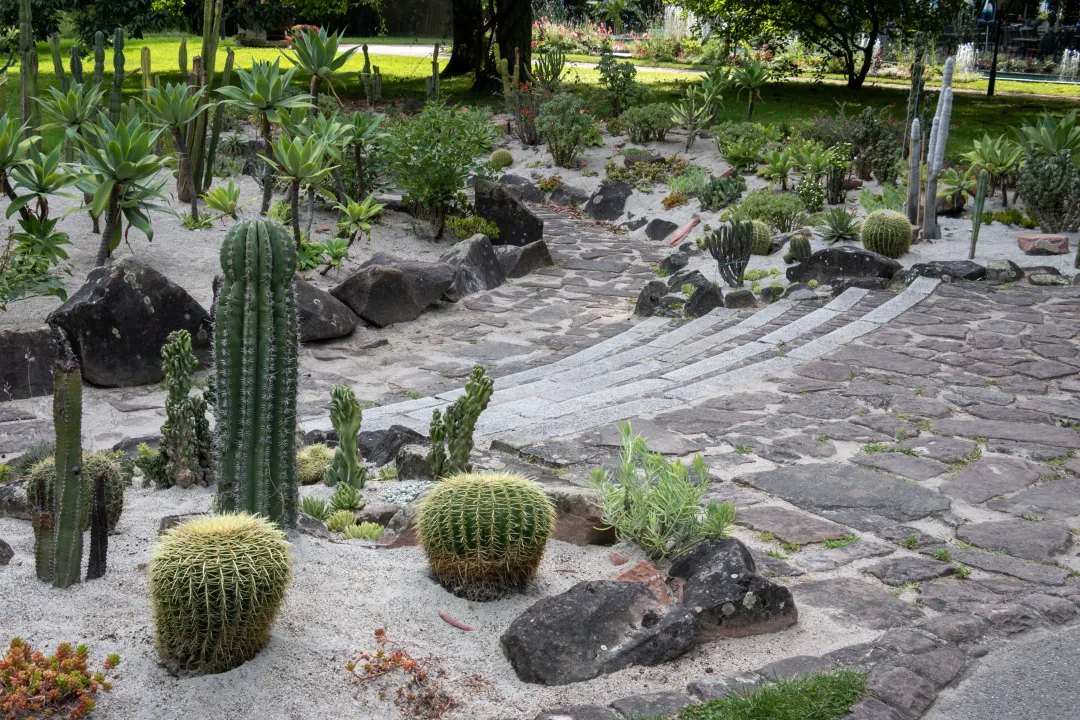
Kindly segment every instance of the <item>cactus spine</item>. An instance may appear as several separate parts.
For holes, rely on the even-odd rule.
[[[801,263],[806,261],[811,257],[812,253],[809,237],[801,236],[792,236],[789,242],[789,250],[793,260]]]
[[[440,82],[438,57],[440,44],[436,42],[434,49],[431,65],[431,74],[425,81],[428,102],[436,102],[439,100],[441,87]]]
[[[104,73],[105,51],[105,40],[103,31],[96,31],[94,41],[94,65],[93,80],[94,84],[99,86],[103,83]]]
[[[367,480],[366,468],[359,463],[358,436],[362,421],[362,411],[352,389],[346,386],[336,385],[331,388],[331,401],[330,420],[338,435],[338,446],[335,451],[332,463],[325,471],[325,484],[332,487],[340,482],[362,490]]]
[[[298,331],[293,282],[297,262],[295,249],[287,231],[277,222],[263,219],[236,222],[224,238],[221,253],[223,281],[216,309],[214,333],[216,444],[219,508],[225,511],[240,510],[264,516],[283,527],[294,527],[297,517],[296,402]]]
[[[742,287],[745,269],[753,252],[754,240],[752,223],[734,220],[729,223],[722,225],[704,238],[705,246],[717,262],[720,275],[730,287]]]
[[[35,538],[35,562],[37,574],[42,581],[51,582],[57,587],[67,587],[80,581],[83,535],[88,498],[81,476],[82,453],[81,444],[81,372],[75,361],[61,360],[55,365],[53,411],[56,440],[55,459],[55,479],[50,489],[42,476],[37,481],[33,519]]]
[[[953,100],[952,80],[955,62],[951,56],[946,61],[943,71],[942,90],[940,94],[927,149],[927,158],[928,168],[923,221],[923,238],[928,239],[940,239],[940,230],[938,226],[936,208],[937,182],[942,170],[950,123]]]
[[[912,226],[905,215],[890,210],[878,210],[869,214],[862,224],[860,233],[864,249],[881,254],[894,259],[900,257],[910,250],[912,235]]]
[[[209,188],[213,181],[213,172],[216,154],[223,122],[224,103],[218,103],[214,110],[214,118],[205,160],[205,169],[203,173],[202,188]],[[227,54],[222,76],[221,87],[229,85],[235,56],[232,47],[226,49]],[[197,164],[193,167],[202,167]]]
[[[921,183],[922,147],[921,124],[919,118],[915,117],[911,123],[908,186],[908,196],[906,208],[906,213],[910,223],[916,226],[919,222],[919,208]]]
[[[91,540],[86,577],[87,580],[97,579],[104,576],[106,570],[109,527],[106,497],[106,487],[108,480],[108,472],[100,469],[93,477],[93,491],[91,505]]]
[[[113,72],[111,89],[109,99],[109,118],[114,124],[119,123],[122,103],[122,86],[125,75],[124,36],[122,28],[117,27],[114,35],[113,58]]]
[[[487,406],[493,391],[493,380],[487,376],[482,366],[476,365],[473,370],[463,395],[447,408],[444,415],[438,409],[434,410],[430,430],[431,448],[428,458],[434,478],[439,479],[471,470],[469,460],[474,444],[473,435],[477,420]]]
[[[976,196],[974,202],[972,217],[973,226],[969,254],[969,259],[974,259],[976,251],[976,247],[986,198],[989,181],[989,175],[986,169],[982,169],[978,176]]]

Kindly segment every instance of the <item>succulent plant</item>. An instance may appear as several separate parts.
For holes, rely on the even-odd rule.
[[[343,531],[348,527],[355,524],[355,515],[353,511],[349,510],[338,510],[329,514],[325,519],[326,527],[332,532],[338,533]]]
[[[316,443],[302,448],[297,454],[298,468],[298,478],[301,485],[312,485],[323,481],[334,460],[334,450],[322,443]]]
[[[817,226],[818,231],[822,234],[822,239],[831,244],[840,241],[856,241],[859,237],[860,224],[856,221],[854,212],[841,207],[831,209],[824,214],[822,224]]]
[[[108,523],[108,530],[111,534],[115,530],[123,509],[125,489],[131,478],[130,462],[124,452],[100,451],[83,455],[80,474],[87,500],[83,529],[89,528],[91,512],[90,503],[93,487],[93,478],[100,472],[104,471],[107,477],[106,488],[106,503]],[[32,507],[38,504],[37,488],[44,481],[47,495],[52,494],[55,480],[55,456],[50,455],[34,464],[26,471],[28,504]]]
[[[508,150],[500,148],[492,152],[489,159],[491,165],[501,169],[509,166],[513,164],[514,160],[512,153]]]
[[[789,253],[795,261],[804,262],[809,259],[812,254],[810,239],[804,236],[793,236],[789,241]]]
[[[497,473],[456,475],[441,482],[424,498],[417,521],[418,538],[432,569],[443,584],[456,595],[473,600],[494,599],[523,588],[535,575],[556,522],[555,508],[539,486],[521,476]]]
[[[362,498],[360,491],[353,486],[346,483],[339,483],[336,488],[329,501],[330,507],[336,510],[344,510],[357,511],[361,509],[365,506],[365,502]]]
[[[305,497],[301,499],[300,508],[302,512],[321,521],[325,522],[329,517],[331,513],[330,509],[325,500],[314,497]]]
[[[864,248],[895,259],[900,257],[910,250],[912,238],[912,227],[907,217],[900,213],[886,210],[872,212],[862,223],[860,234]]]
[[[753,227],[751,223],[732,219],[730,223],[723,224],[704,238],[704,245],[717,262],[719,274],[731,287],[742,287],[744,273],[753,250]]]
[[[207,406],[202,394],[191,394],[192,375],[199,363],[192,351],[190,334],[185,329],[172,332],[162,349],[163,367],[168,394],[165,403],[167,420],[162,426],[162,438],[159,449],[165,461],[163,478],[153,478],[160,489],[174,486],[189,487],[195,484],[208,484],[212,473],[212,441],[206,416]]]
[[[384,533],[384,527],[375,522],[362,522],[358,524],[347,525],[342,532],[344,539],[360,539],[374,541],[379,540]]]
[[[330,416],[331,422],[338,434],[338,446],[334,453],[331,466],[325,471],[325,481],[328,486],[333,487],[339,484],[347,484],[358,490],[363,488],[367,479],[367,470],[359,460],[358,445],[358,436],[362,421],[362,410],[351,388],[336,384],[331,390],[331,403]]]
[[[758,255],[769,255],[772,249],[772,233],[769,225],[759,219],[751,221],[753,237],[753,254]]]
[[[985,169],[979,171],[977,183],[977,188],[972,215],[972,223],[973,223],[969,254],[969,259],[973,260],[975,256],[978,239],[990,177],[990,173]],[[1003,194],[1007,191],[1003,190]]]
[[[227,513],[190,520],[171,529],[159,540],[149,564],[148,576],[157,650],[163,659],[184,669],[205,673],[223,672],[238,666],[255,656],[268,641],[291,577],[292,559],[284,533],[266,519],[242,513]]]
[[[473,370],[463,395],[447,408],[444,415],[437,409],[433,411],[433,417],[430,428],[431,448],[428,458],[434,477],[438,479],[470,470],[469,460],[474,443],[473,436],[477,420],[487,406],[493,391],[493,380],[487,376],[483,367],[478,365]]]

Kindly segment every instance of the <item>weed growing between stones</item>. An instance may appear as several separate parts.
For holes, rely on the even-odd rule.
[[[391,701],[405,717],[420,720],[437,720],[457,706],[457,702],[440,686],[438,679],[445,676],[445,671],[438,667],[438,658],[414,658],[405,648],[389,640],[383,628],[375,630],[375,639],[378,646],[374,653],[360,652],[345,666],[350,675],[349,684],[372,683],[380,699]]]
[[[852,670],[842,670],[835,673],[816,674],[765,685],[751,692],[727,697],[684,709],[679,716],[679,720],[833,720],[845,716],[866,693],[866,675]]]
[[[952,562],[952,555],[947,549],[941,548],[936,550],[931,553],[931,557],[936,560],[944,562]]]
[[[826,539],[823,544],[830,549],[840,549],[860,541],[861,538],[856,534],[850,533],[838,539]]]

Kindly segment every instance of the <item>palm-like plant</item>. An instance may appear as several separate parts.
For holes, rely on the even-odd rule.
[[[990,179],[990,195],[993,196],[994,185],[1001,186],[1004,204],[1007,208],[1008,199],[1007,186],[1011,178],[1015,177],[1019,171],[1024,150],[1011,142],[1003,135],[993,138],[985,133],[983,138],[974,140],[973,149],[962,156],[969,161],[972,171],[977,174],[978,170],[986,170]]]
[[[86,136],[86,128],[94,122],[101,106],[104,92],[100,86],[73,83],[65,93],[53,86],[46,88],[52,97],[46,98],[37,97],[33,98],[40,106],[48,122],[40,128],[42,132],[53,129],[62,129],[71,147],[77,146],[80,138]],[[68,162],[73,160],[71,153],[66,152]]]
[[[291,137],[315,138],[323,141],[327,162],[334,166],[331,174],[334,179],[336,200],[346,196],[343,181],[338,169],[344,164],[344,157],[351,133],[350,127],[336,111],[332,116],[319,113],[309,116],[304,115],[301,110],[294,110],[287,115],[282,115],[283,128]],[[307,215],[305,232],[310,235],[313,222],[315,193],[314,188],[309,187],[307,195]]]
[[[1066,114],[1058,123],[1050,113],[1045,111],[1042,117],[1033,125],[1024,125],[1016,131],[1021,144],[1028,155],[1054,159],[1063,150],[1070,151],[1074,164],[1080,165],[1080,122],[1078,122],[1077,111],[1073,110]]]
[[[317,101],[320,84],[325,82],[333,95],[337,97],[333,87],[333,76],[351,57],[358,48],[354,46],[338,55],[340,36],[338,32],[329,35],[324,28],[299,32],[293,39],[292,47],[294,54],[282,53],[286,58],[312,76],[310,87],[310,95]]]
[[[640,17],[641,11],[635,0],[590,0],[589,4],[594,6],[594,13],[601,18],[612,21],[614,35],[622,35],[622,22],[623,16],[628,14]]]
[[[369,221],[375,218],[384,208],[386,204],[376,203],[373,195],[369,195],[362,203],[358,203],[347,196],[334,209],[339,211],[342,217],[338,225],[338,235],[347,237],[347,245],[351,245],[361,233],[370,237],[371,225]]]
[[[829,149],[814,145],[809,145],[794,152],[793,156],[795,165],[800,172],[804,181],[816,183],[828,172],[833,152]]]
[[[10,175],[16,188],[28,191],[26,195],[20,195],[9,204],[6,215],[9,218],[16,212],[26,209],[30,203],[34,203],[33,214],[39,225],[49,218],[49,197],[53,195],[75,198],[79,196],[69,192],[64,192],[64,188],[72,186],[77,182],[78,176],[68,171],[60,162],[62,146],[58,144],[49,154],[42,153],[40,149],[41,143],[33,143],[29,149],[29,155],[26,161],[11,168]],[[24,218],[23,223],[29,221]]]
[[[271,147],[273,158],[265,155],[260,155],[278,174],[280,179],[289,183],[292,221],[294,238],[299,249],[301,236],[299,220],[299,194],[301,186],[309,185],[324,194],[328,194],[321,184],[334,168],[326,164],[326,142],[314,137],[295,137],[291,139],[280,137]]]
[[[673,119],[687,131],[687,138],[684,151],[689,152],[696,139],[698,131],[707,125],[712,116],[712,98],[704,91],[696,87],[690,87],[682,101],[671,105]]]
[[[723,67],[714,67],[703,79],[701,87],[711,104],[710,110],[712,122],[716,123],[717,115],[723,107],[723,94],[732,86],[732,74],[730,69]]]
[[[151,242],[154,236],[147,212],[151,210],[173,213],[169,208],[150,202],[157,199],[164,200],[163,188],[169,179],[161,172],[170,165],[168,160],[154,154],[151,149],[163,130],[150,128],[137,116],[124,123],[113,124],[106,115],[100,114],[99,125],[91,126],[90,138],[82,138],[82,165],[89,172],[76,183],[80,189],[92,196],[91,211],[96,214],[106,213],[104,230],[96,261],[99,266],[104,265],[113,250],[119,245],[122,235],[122,215],[129,225],[138,228]]]
[[[944,198],[949,205],[955,207],[961,207],[973,198],[977,185],[977,175],[973,170],[962,171],[955,168],[948,168],[942,171],[938,183],[937,197]]]
[[[293,77],[299,68],[294,67],[282,72],[279,58],[272,63],[253,61],[251,71],[237,69],[240,86],[225,86],[215,90],[224,96],[226,102],[251,115],[256,115],[260,121],[260,134],[267,148],[272,144],[272,124],[281,124],[281,114],[295,108],[308,108],[311,102],[311,96],[304,94],[288,96],[287,91]],[[270,175],[271,164],[266,163],[264,173],[260,212],[265,215],[269,210],[273,187]]]
[[[348,132],[348,142],[353,152],[356,172],[358,196],[362,196],[368,191],[366,177],[368,173],[366,165],[375,141],[384,134],[378,129],[383,118],[368,111],[354,113],[347,124]]]
[[[761,99],[761,90],[767,83],[770,78],[770,71],[757,60],[753,60],[745,63],[734,71],[732,78],[734,84],[739,90],[738,97],[741,97],[744,90],[748,95],[748,110],[747,121],[751,121],[755,104]]]
[[[28,125],[19,125],[4,112],[0,116],[0,188],[3,192],[13,203],[17,201],[17,197],[11,184],[10,177],[12,170],[23,162],[27,155],[31,146],[41,138],[35,135],[23,138],[24,134],[28,131]],[[29,218],[29,213],[24,206],[20,212],[23,219]]]
[[[757,174],[770,180],[770,187],[776,182],[780,182],[782,191],[787,191],[787,183],[794,167],[789,151],[772,150],[762,154],[763,166],[759,169]]]
[[[163,89],[152,87],[147,88],[147,100],[139,100],[150,114],[171,132],[174,144],[180,155],[180,164],[177,176],[177,195],[179,200],[190,202],[192,219],[197,222],[199,218],[194,178],[191,168],[190,150],[185,141],[187,125],[193,122],[203,112],[210,108],[212,104],[202,102],[202,96],[205,91],[203,87],[195,88],[187,84],[169,84]]]

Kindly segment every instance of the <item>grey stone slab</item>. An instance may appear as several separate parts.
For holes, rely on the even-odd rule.
[[[867,688],[871,695],[881,700],[890,706],[899,710],[904,716],[917,718],[932,704],[937,694],[937,687],[929,681],[906,667],[879,665],[871,673],[867,682]]]
[[[1019,516],[1026,515],[1044,517],[1061,520],[1067,520],[1080,515],[1080,480],[1070,479],[1063,479],[1044,483],[1021,491],[1009,497],[987,503],[990,508]]]
[[[868,290],[860,288],[849,288],[824,306],[831,311],[844,312],[852,309],[855,305],[869,294]]]
[[[954,560],[977,569],[1003,574],[1025,581],[1041,585],[1058,586],[1064,585],[1070,576],[1070,572],[1062,568],[1023,560],[1006,555],[972,550],[957,550],[952,553]]]
[[[1080,612],[1080,608],[1065,598],[1040,593],[1027,596],[1021,600],[1022,604],[1034,609],[1040,613],[1046,619],[1055,624],[1062,624],[1073,620]]]
[[[672,364],[659,357],[663,349],[644,345],[640,345],[585,364],[553,373],[547,378],[560,382],[579,382],[591,379],[598,376],[625,370],[644,363],[658,363],[657,367],[667,368]]]
[[[1006,634],[1014,634],[1026,631],[1039,626],[1042,622],[1042,617],[1038,612],[1022,604],[1009,602],[980,608],[974,611],[976,615],[986,620],[992,627]]]
[[[549,377],[551,387],[543,389],[542,396],[551,398],[556,402],[593,394],[622,384],[626,384],[639,378],[662,370],[666,366],[656,361],[647,361],[641,363],[609,372],[592,376],[579,380],[568,378],[557,381]]]
[[[723,370],[747,359],[775,349],[771,345],[757,342],[749,342],[732,349],[685,366],[665,373],[662,377],[673,382],[684,382]]]
[[[986,627],[986,622],[977,616],[961,613],[945,613],[920,621],[916,626],[929,632],[952,644],[960,645],[974,642],[981,637]]]
[[[793,585],[791,589],[799,606],[806,605],[828,609],[840,621],[874,629],[883,629],[907,625],[923,616],[922,612],[912,605],[895,597],[879,586],[853,578],[842,577]]]
[[[964,408],[964,412],[979,418],[989,420],[1021,423],[1048,424],[1054,424],[1049,414],[1032,410],[1022,409],[991,404],[977,403]]]
[[[885,324],[916,305],[926,298],[926,293],[912,291],[914,284],[905,291],[863,316],[862,320],[880,325]]]
[[[907,716],[878,699],[873,697],[866,697],[856,704],[852,709],[850,713],[844,716],[844,720],[908,720]]]
[[[728,675],[711,677],[689,683],[686,691],[702,701],[720,699],[733,695],[743,695],[754,690],[761,682],[761,677],[753,673],[745,673],[737,675]]]
[[[1002,550],[1015,557],[1034,560],[1048,560],[1067,551],[1072,543],[1071,534],[1067,527],[1051,521],[1036,522],[1020,519],[1011,520],[991,521],[961,525],[956,531],[957,538],[972,545],[992,550]]]
[[[827,539],[840,539],[849,533],[848,529],[836,523],[779,506],[759,506],[738,512],[736,523],[760,532],[771,533],[784,542],[802,545],[821,542]]]
[[[608,707],[589,705],[577,705],[547,709],[535,716],[534,720],[623,720],[622,716],[618,715],[614,710]]]
[[[1048,445],[1065,448],[1080,448],[1080,435],[1074,429],[1035,424],[985,420],[946,419],[937,421],[934,425],[934,431],[942,434],[969,437],[977,436]]]
[[[610,707],[626,720],[643,720],[647,718],[666,717],[676,714],[684,708],[697,702],[694,698],[682,693],[671,691],[663,691],[654,693],[633,696],[622,698],[611,703]]]
[[[701,406],[720,410],[743,411],[764,411],[767,405],[780,405],[788,399],[783,394],[768,392],[744,392],[728,394],[706,400]]]
[[[652,393],[661,392],[671,387],[672,383],[662,379],[645,379],[602,390],[538,408],[535,412],[530,412],[528,416],[541,421],[564,417],[595,408],[612,406],[628,398],[640,398]]]
[[[951,575],[955,572],[955,566],[950,563],[919,557],[904,556],[889,558],[863,569],[864,572],[878,578],[887,585],[898,586],[910,583],[918,583]]]
[[[716,308],[703,316],[695,319],[649,342],[649,346],[665,349],[675,348],[689,341],[694,337],[707,331],[732,317],[737,315],[736,311],[724,308]]]
[[[850,380],[854,377],[856,370],[853,366],[819,360],[813,360],[802,365],[797,369],[797,374],[806,378],[823,383],[838,383]]]
[[[1003,601],[1002,597],[972,582],[966,581],[941,580],[921,584],[918,590],[920,601],[931,609],[940,612],[947,612],[972,613],[983,607]]]
[[[1049,414],[1054,416],[1076,421],[1080,421],[1080,400],[1074,399],[1034,398],[1022,402],[1019,406],[1021,408]],[[1074,349],[1075,353],[1080,353],[1080,349]]]
[[[704,406],[684,407],[677,410],[659,415],[655,419],[657,423],[671,430],[689,435],[706,434],[712,437],[720,437],[729,432],[734,427],[758,420],[763,416],[746,412],[719,410]]]
[[[712,378],[668,391],[666,396],[689,401],[743,387],[778,376],[797,367],[798,361],[789,357],[777,356],[735,369]]]
[[[784,326],[761,337],[758,342],[776,345],[790,342],[839,316],[839,312],[823,308],[819,308],[798,319],[791,322]]]
[[[763,327],[777,319],[795,306],[795,302],[788,300],[780,300],[758,311],[745,320],[740,323],[738,327],[744,327],[750,329]]]
[[[534,442],[578,433],[593,428],[616,423],[643,414],[659,412],[677,406],[679,401],[668,398],[647,398],[614,406],[594,409],[546,422],[534,422],[515,431],[511,438],[516,441]]]
[[[1042,380],[1046,380],[1071,376],[1080,373],[1080,369],[1075,366],[1053,360],[1036,360],[1031,362],[1019,363],[1013,366],[1014,370],[1022,374]]]
[[[907,396],[914,394],[910,388],[897,384],[888,384],[872,380],[854,379],[842,389],[841,394],[852,397],[859,397],[882,398],[890,399],[894,396],[899,395]]]
[[[904,453],[884,452],[885,453],[859,454],[852,457],[851,462],[867,467],[883,470],[908,478],[919,481],[924,481],[942,474],[948,470],[948,466],[942,463],[922,457],[913,457]]]
[[[833,665],[830,661],[820,657],[807,655],[797,655],[769,663],[755,672],[767,681],[772,682],[784,680],[790,680],[807,675],[818,673],[832,669]]]
[[[1048,467],[1035,465],[1015,458],[984,457],[968,465],[940,487],[941,492],[952,497],[974,504],[983,503],[997,496],[1018,491],[1043,479],[1054,475],[1054,471]]]
[[[881,326],[862,320],[856,320],[811,341],[791,351],[789,356],[802,360],[813,360],[825,356],[840,347],[872,332]]]
[[[976,450],[978,446],[976,442],[962,438],[941,437],[931,435],[906,440],[898,444],[896,448],[913,450],[925,457],[945,463],[953,463],[960,462]]]
[[[831,360],[861,367],[867,367],[907,375],[925,376],[936,372],[939,368],[938,364],[893,351],[884,349],[858,345],[849,345],[834,353],[829,356]]]
[[[849,417],[867,409],[865,405],[856,400],[838,395],[821,393],[817,395],[794,398],[782,407],[782,412],[786,414],[794,414],[819,419],[839,420]]]
[[[894,439],[889,436],[862,425],[858,425],[851,422],[843,421],[829,422],[818,421],[806,427],[806,431],[816,436],[823,436],[829,440],[860,442],[864,443],[885,442]]]
[[[979,403],[1006,406],[1011,404],[1014,400],[1014,395],[990,388],[968,387],[962,387],[958,386],[943,394],[942,398],[946,401],[963,407]]]
[[[680,456],[698,452],[702,449],[701,445],[663,427],[651,420],[640,418],[632,421],[631,425],[634,435],[640,435],[646,440],[649,450],[659,454]],[[618,448],[623,445],[619,427],[605,427],[597,433],[596,437],[592,438],[596,445]]]
[[[841,548],[819,550],[808,553],[801,553],[793,559],[794,563],[808,572],[823,572],[833,570],[847,565],[858,560],[869,558],[886,556],[896,551],[893,547],[885,544],[860,539],[853,543]]]
[[[800,457],[821,458],[833,457],[836,453],[836,448],[831,442],[804,434],[798,434],[774,439],[773,447],[782,451],[792,453]]]

